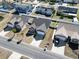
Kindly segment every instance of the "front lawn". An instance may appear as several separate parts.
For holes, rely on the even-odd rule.
[[[56,28],[58,24],[58,22],[51,22],[50,27],[52,27]]]

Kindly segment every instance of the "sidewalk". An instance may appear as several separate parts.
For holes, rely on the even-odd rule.
[[[53,51],[55,53],[62,55],[64,55],[65,47],[66,46],[60,47],[55,47],[53,43],[53,47],[51,51]]]
[[[20,59],[22,55],[18,53],[14,52],[13,53],[8,59]]]
[[[33,40],[31,44],[32,45],[36,47],[40,47],[39,46],[42,40],[36,41],[33,37]]]
[[[4,32],[4,30],[0,32],[0,36],[5,37],[5,35],[9,32]]]

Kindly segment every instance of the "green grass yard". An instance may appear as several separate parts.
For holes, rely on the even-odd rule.
[[[58,24],[58,22],[51,22],[50,27],[52,27],[56,28]]]

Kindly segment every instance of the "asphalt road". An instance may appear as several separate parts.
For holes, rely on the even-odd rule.
[[[15,41],[8,42],[6,38],[0,37],[0,46],[2,46],[3,47],[11,50],[22,54],[30,57],[34,59],[71,59],[65,56],[62,56],[49,51],[43,51],[43,49],[32,46],[28,44],[22,43],[17,45]]]

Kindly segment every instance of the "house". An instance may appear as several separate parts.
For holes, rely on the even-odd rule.
[[[79,0],[56,0],[56,2],[60,2],[69,3],[73,3],[74,4],[79,3]]]
[[[31,29],[29,29],[29,30],[26,34],[27,36],[30,32],[30,35],[28,36],[34,35],[35,40],[43,40],[47,30],[49,27],[51,21],[47,19],[38,18],[34,18],[32,24],[30,25]]]
[[[18,32],[20,32],[23,27],[27,22],[28,19],[30,19],[26,16],[21,16],[21,17],[17,15],[18,16],[15,15],[11,18],[14,18],[8,23],[7,24],[7,25],[4,29],[4,31],[8,31],[15,30]]]
[[[66,45],[67,41],[66,43],[67,39],[65,36],[61,35],[55,35],[54,38],[53,42],[55,46],[60,47]]]
[[[48,16],[48,17],[52,15],[53,12],[52,8],[49,8],[38,6],[36,9],[35,13],[43,15]]]
[[[20,22],[18,21],[21,20],[18,16],[13,15],[12,19],[11,17],[12,20],[11,21],[7,23],[7,25],[4,29],[4,31],[9,31],[13,29],[15,21],[16,22]],[[16,20],[17,18],[17,21]]]
[[[74,7],[63,6],[59,6],[57,12],[59,14],[68,15],[73,16],[77,16],[77,13],[78,9]]]
[[[43,40],[45,36],[47,29],[45,24],[46,23],[42,24],[38,27],[36,29],[36,35],[33,37],[37,40]]]
[[[0,12],[10,13],[9,12],[13,9],[12,3],[8,3],[6,0],[2,0],[0,6]]]
[[[38,40],[43,40],[45,36],[45,32],[40,30],[37,30],[35,35],[34,36],[35,39]]]
[[[26,4],[14,3],[14,7],[16,11],[16,12],[20,13],[29,14],[27,13],[32,12],[33,6],[30,4]]]
[[[49,28],[50,22],[52,21],[48,19],[43,19],[43,18],[34,18],[34,20],[33,20],[33,25],[35,23],[35,24],[37,28],[40,28],[41,26],[43,26],[41,29],[44,31],[46,31]],[[46,30],[45,30],[46,27]],[[45,26],[45,27],[44,27]],[[44,27],[44,28],[43,27]],[[42,28],[43,28],[43,29]]]
[[[59,25],[55,34],[56,35],[62,35],[66,37],[70,36],[71,38],[71,42],[75,44],[79,44],[79,25],[66,24],[62,23],[60,24]]]
[[[65,3],[79,3],[79,0],[64,0]]]

